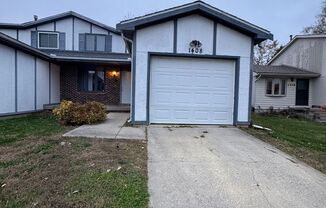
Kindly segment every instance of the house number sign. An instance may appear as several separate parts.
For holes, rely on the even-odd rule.
[[[203,50],[202,48],[202,44],[201,42],[197,40],[194,40],[190,42],[189,45],[189,53],[196,54],[202,54]]]

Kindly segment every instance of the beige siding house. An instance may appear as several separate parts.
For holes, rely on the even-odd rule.
[[[267,109],[271,108],[278,109],[286,109],[290,107],[316,107],[326,105],[326,82],[325,78],[326,74],[326,46],[326,35],[297,35],[268,63],[268,66],[255,66],[254,69],[253,96],[253,107],[256,109]]]

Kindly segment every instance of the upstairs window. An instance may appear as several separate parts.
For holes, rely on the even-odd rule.
[[[38,48],[45,49],[59,49],[59,33],[53,32],[38,32]]]
[[[266,95],[269,96],[285,96],[286,92],[286,80],[282,79],[267,79],[266,84]]]
[[[85,42],[86,42],[85,46],[86,51],[105,51],[106,37],[105,35],[104,35],[86,34],[86,37]]]
[[[97,34],[81,33],[79,35],[79,50],[82,51],[95,52],[93,51],[100,52],[112,52],[112,35]]]

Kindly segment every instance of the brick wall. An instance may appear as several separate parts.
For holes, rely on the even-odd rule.
[[[78,90],[78,67],[74,66],[62,66],[60,72],[60,90],[61,100],[71,100],[71,101],[83,103],[87,101],[95,101],[100,102],[107,105],[115,105],[120,104],[120,78],[113,78],[108,76],[108,73],[105,73],[105,88],[103,92],[83,92]]]

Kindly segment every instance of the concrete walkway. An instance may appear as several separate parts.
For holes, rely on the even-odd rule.
[[[116,139],[133,139],[140,140],[145,139],[145,133],[144,128],[140,127],[139,128],[133,127],[123,127],[129,117],[129,113],[109,113],[106,121],[100,124],[90,125],[84,125],[77,128],[63,135],[65,137],[82,137],[93,138]]]
[[[148,143],[149,159],[148,166],[150,201],[150,207],[161,208],[194,208],[203,207],[207,208],[220,207],[263,208],[273,207],[278,208],[287,207],[292,208],[315,207],[326,208],[326,176],[319,172],[271,146],[247,134],[236,128],[201,127],[189,128],[170,128],[151,125],[148,129]]]

